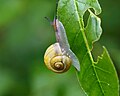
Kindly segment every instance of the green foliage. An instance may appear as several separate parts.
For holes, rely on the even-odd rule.
[[[0,0],[0,96],[86,96],[83,91],[78,88],[80,88],[77,81],[74,69],[72,66],[69,71],[63,74],[59,75],[52,72],[47,69],[44,64],[43,60],[43,56],[45,51],[47,47],[55,42],[55,35],[53,30],[49,23],[44,19],[44,17],[48,17],[52,20],[54,17],[55,10],[56,0]],[[112,1],[114,0],[99,0],[101,4],[102,8],[103,11],[101,15],[99,15],[102,19],[102,24],[104,33],[99,41],[101,42],[99,43],[97,42],[95,47],[94,45],[94,54],[99,53],[99,49],[100,44],[105,45],[109,51],[116,67],[119,76],[120,78],[120,43],[119,45],[120,37],[119,39],[120,34],[119,29],[120,21],[119,16],[120,18],[120,11],[119,13],[120,5],[119,7],[120,1],[120,0]],[[69,21],[70,18],[73,19],[74,16],[69,18],[62,18],[65,19],[62,23]],[[72,43],[70,40],[71,36],[67,36],[69,37],[69,41]],[[93,37],[88,39],[93,40]],[[72,27],[71,29],[76,29]],[[96,12],[100,13],[100,11]],[[69,33],[66,34],[70,35]],[[90,46],[90,41],[89,44]]]
[[[98,58],[96,62],[93,59],[92,52],[91,54],[92,46],[93,42],[98,41],[102,33],[100,17],[99,19],[96,15],[98,15],[101,11],[100,5],[99,4],[97,0],[60,0],[58,6],[58,16],[60,20],[63,24],[66,30],[69,42],[73,51],[77,56],[80,62],[81,67],[81,71],[77,73],[78,77],[79,80],[82,87],[85,91],[88,96],[118,96],[118,91],[119,87],[117,74],[112,62],[107,51],[105,47],[103,48],[103,52],[101,56],[98,56]],[[87,24],[86,28],[84,25],[83,17],[85,13],[88,9],[89,11],[89,16]],[[93,8],[95,12],[95,15],[90,9],[88,8]]]

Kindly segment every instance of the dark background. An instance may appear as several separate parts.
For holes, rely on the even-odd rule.
[[[45,66],[43,60],[44,53],[47,47],[53,43],[55,42],[55,37],[53,29],[50,25],[49,22],[44,19],[45,16],[50,17],[51,20],[53,20],[55,13],[55,8],[56,0],[0,0],[0,96],[78,96],[82,93],[79,92],[79,86],[76,78],[74,69],[73,67],[66,73],[58,75],[48,70]],[[108,50],[113,61],[119,76],[120,78],[120,0],[99,0],[100,3],[102,8],[102,13],[98,16],[102,19],[102,23],[103,33],[99,42],[97,45],[102,45],[106,46]],[[95,48],[96,53],[97,52],[97,48]]]

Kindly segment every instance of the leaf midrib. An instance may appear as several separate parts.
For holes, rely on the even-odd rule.
[[[87,39],[84,33],[84,26],[81,25],[84,25],[82,21],[79,21],[81,20],[80,17],[82,16],[79,15],[78,8],[76,2],[78,1],[74,0],[72,1],[74,1],[74,5],[76,10],[77,16],[78,14],[79,20],[78,21],[80,26],[82,29],[81,31],[82,33],[85,44],[88,51],[89,56],[93,67],[92,67],[94,72],[99,85],[102,93],[104,96],[104,91],[101,84],[98,76],[96,71],[94,63],[95,63],[92,56],[88,43]]]

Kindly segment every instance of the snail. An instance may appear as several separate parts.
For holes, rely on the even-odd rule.
[[[56,36],[56,43],[53,44],[48,47],[45,53],[44,58],[45,65],[48,66],[46,67],[56,73],[63,73],[69,70],[70,66],[73,65],[79,72],[80,70],[80,66],[79,61],[75,54],[71,51],[70,46],[68,42],[68,41],[65,30],[63,25],[58,19],[54,19],[53,23],[52,24],[54,28]]]

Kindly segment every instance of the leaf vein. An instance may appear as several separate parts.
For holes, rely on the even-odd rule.
[[[108,71],[101,68],[97,66],[94,67],[96,68],[107,73],[111,74],[112,73]]]
[[[98,81],[100,81],[95,68],[94,63],[90,49],[86,38],[84,32],[84,26],[81,25],[83,25],[83,22],[79,20],[79,24],[81,28],[82,27],[83,31],[82,29],[82,33],[84,40],[85,43],[89,54],[91,61],[92,66],[93,64],[93,69],[96,76],[96,78]],[[78,15],[79,12],[78,11],[78,6],[76,4],[76,0],[74,0],[74,4],[75,8],[76,9],[78,13],[77,14],[80,19],[79,13]],[[103,94],[104,96],[104,91],[100,82],[99,82],[98,83],[100,87],[101,91]]]

